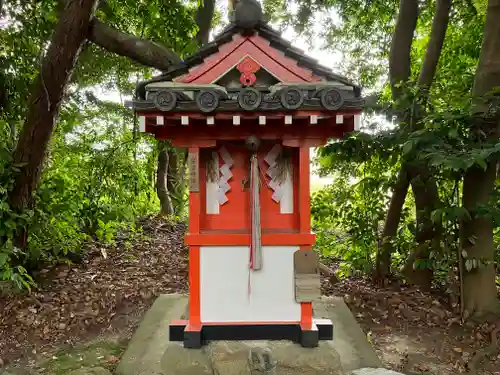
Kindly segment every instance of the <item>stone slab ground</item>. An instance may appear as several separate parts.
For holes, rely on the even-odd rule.
[[[184,349],[182,343],[170,342],[168,336],[168,326],[170,321],[181,318],[187,307],[187,295],[162,295],[156,301],[146,315],[143,321],[135,333],[116,371],[118,375],[248,375],[258,374],[289,375],[295,374],[312,375],[346,375],[357,369],[360,375],[376,369],[383,371],[381,363],[360,327],[342,298],[325,297],[314,306],[315,317],[331,319],[334,324],[334,340],[321,342],[318,348],[308,349],[287,341],[217,341],[209,344],[200,350]],[[377,375],[385,372],[376,372]]]
[[[0,369],[0,375],[111,375],[116,367],[121,355],[125,349],[125,343],[110,337],[105,337],[91,342],[79,344],[70,348],[67,347],[54,352],[39,361],[36,365],[29,368],[15,365],[9,367],[9,369],[3,372]]]

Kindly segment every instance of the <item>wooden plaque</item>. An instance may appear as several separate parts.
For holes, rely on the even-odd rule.
[[[317,253],[312,250],[297,250],[294,254],[295,293],[295,300],[299,303],[304,303],[313,302],[319,300],[321,296],[321,284],[319,270],[319,258]]]
[[[199,168],[199,153],[197,152],[190,152],[189,155],[188,159],[189,171],[189,191],[192,192],[199,192],[200,188],[199,173],[200,173]]]

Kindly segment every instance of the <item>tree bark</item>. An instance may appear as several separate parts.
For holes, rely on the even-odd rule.
[[[184,149],[175,149],[171,148],[169,151],[169,168],[168,172],[167,185],[175,214],[180,214],[184,208],[184,203],[186,165],[188,152]]]
[[[411,52],[413,37],[416,28],[419,12],[417,0],[401,0],[399,11],[391,44],[389,59],[390,80],[392,95],[394,101],[400,99],[402,91],[400,84],[404,83],[409,79],[411,70]]]
[[[468,259],[474,259],[489,262],[485,267],[477,268],[467,271],[464,263],[463,288],[464,315],[469,316],[473,314],[482,315],[491,312],[498,312],[497,290],[495,280],[493,226],[491,218],[487,216],[473,215],[471,220],[464,222],[461,226],[461,232],[460,239],[463,252],[466,256],[463,263]],[[488,204],[496,176],[496,163],[490,162],[486,170],[475,167],[468,170],[464,176],[463,195],[463,207],[471,213],[480,204]]]
[[[481,316],[490,312],[497,312],[499,308],[495,280],[493,225],[491,216],[478,215],[474,211],[478,206],[488,204],[492,193],[496,177],[496,162],[488,161],[486,171],[477,167],[473,167],[466,171],[464,178],[462,203],[464,208],[468,210],[472,219],[461,222],[460,237],[462,249],[467,258],[462,261],[475,259],[487,263],[483,267],[475,268],[468,272],[464,266],[463,289],[464,315],[468,316],[472,314]],[[473,96],[477,98],[487,95],[493,88],[500,87],[500,21],[500,0],[489,0],[488,4],[481,51],[473,88]],[[498,119],[493,119],[495,127],[490,129],[491,121],[483,117],[488,107],[481,104],[477,108],[478,130],[482,131],[491,139],[498,139],[499,131]]]
[[[436,11],[433,20],[429,42],[427,46],[426,52],[423,64],[420,71],[418,82],[420,89],[429,88],[433,82],[443,45],[449,21],[449,17],[451,8],[451,0],[438,0],[436,4]],[[427,91],[425,96],[427,98]]]
[[[169,155],[169,149],[168,145],[164,142],[160,142],[159,145],[158,161],[157,172],[157,180],[156,184],[157,194],[160,201],[161,213],[163,215],[170,215],[174,213],[172,202],[169,195],[168,185]]]
[[[86,37],[98,0],[68,0],[61,13],[39,73],[32,89],[28,104],[28,113],[14,153],[14,163],[22,166],[20,171],[16,176],[13,188],[10,194],[10,203],[15,210],[22,211],[32,206],[33,201],[32,195],[38,185],[48,145],[54,129],[64,92]],[[26,235],[22,234],[22,239],[18,244],[22,246],[26,246]]]
[[[404,168],[400,169],[396,183],[394,187],[387,214],[382,234],[381,242],[377,251],[375,281],[380,284],[385,284],[385,281],[390,273],[391,261],[391,255],[393,251],[393,245],[391,241],[396,235],[400,220],[402,209],[407,195],[409,184],[409,180]]]
[[[172,203],[173,208],[173,212],[178,213],[179,209],[178,198],[177,200],[178,188],[177,183],[179,170],[178,165],[178,158],[177,151],[173,148],[168,149],[168,169],[167,186],[170,196]]]
[[[90,40],[110,52],[127,57],[141,64],[155,68],[163,71],[167,71],[174,65],[178,64],[182,61],[175,53],[164,47],[150,41],[145,40],[135,36],[127,34],[106,25],[97,19],[93,19],[91,25],[89,36]]]
[[[413,174],[411,177],[411,183],[412,189],[415,199],[416,221],[416,246],[411,253],[406,262],[402,273],[410,284],[418,286],[424,290],[430,290],[434,273],[430,260],[430,255],[432,250],[439,251],[440,247],[440,238],[441,230],[431,219],[431,212],[438,208],[439,202],[439,198],[436,181],[432,178],[431,173],[428,167],[424,165],[418,165],[413,168]]]

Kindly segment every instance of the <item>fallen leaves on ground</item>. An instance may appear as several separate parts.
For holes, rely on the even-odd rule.
[[[25,357],[33,357],[63,346],[90,340],[113,329],[130,334],[143,314],[159,294],[187,292],[187,248],[182,244],[186,227],[182,224],[170,225],[158,218],[151,218],[143,222],[145,238],[136,239],[122,238],[115,248],[96,243],[88,243],[88,253],[81,264],[65,265],[39,272],[38,279],[44,281],[29,295],[0,297],[0,365]],[[357,278],[346,279],[332,285],[323,277],[323,294],[343,296],[385,365],[395,370],[409,374],[453,375],[465,372],[467,363],[475,353],[490,344],[490,334],[495,324],[462,325],[456,310],[449,309],[446,295],[423,293],[415,289],[394,285],[379,289],[366,280]],[[500,355],[496,353],[478,365],[477,375],[500,375]],[[109,362],[119,362],[119,357],[109,357]],[[129,318],[137,315],[137,320]]]
[[[114,249],[98,243],[89,243],[85,258],[81,264],[61,265],[52,270],[44,269],[37,275],[37,279],[42,281],[30,295],[0,296],[0,357],[5,363],[28,355],[33,355],[52,348],[96,336],[109,329],[114,325],[127,324],[127,319],[122,319],[124,314],[146,310],[159,294],[187,292],[187,249],[183,244],[185,229],[184,224],[170,225],[159,219],[150,219],[144,223],[144,238],[137,240],[122,238]]]
[[[361,278],[349,278],[332,285],[325,278],[322,282],[323,294],[342,296],[371,341],[384,364],[394,370],[410,374],[454,375],[467,372],[467,364],[478,350],[490,345],[490,332],[495,329],[495,323],[486,323],[478,325],[468,322],[462,324],[454,303],[449,301],[448,295],[441,293],[423,293],[417,289],[403,286],[396,283],[385,288],[378,288],[369,281]],[[477,375],[500,375],[500,352],[484,360],[478,368]]]

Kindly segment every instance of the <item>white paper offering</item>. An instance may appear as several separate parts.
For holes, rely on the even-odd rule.
[[[220,189],[217,192],[217,201],[218,201],[220,205],[222,205],[228,201],[228,199],[224,192]]]
[[[232,178],[232,173],[229,166],[226,164],[220,168],[220,171],[222,175],[223,176],[225,181],[227,181]]]
[[[227,166],[230,167],[234,164],[234,162],[229,152],[223,147],[222,146],[219,150],[219,153],[222,159]]]
[[[225,194],[226,193],[230,190],[230,186],[228,182],[226,181],[221,181],[219,187],[221,191]]]
[[[282,148],[281,149],[281,145],[277,144],[273,146],[273,147],[265,157],[264,159],[268,165],[273,166],[275,163],[276,165],[276,159]]]
[[[269,167],[266,173],[272,180],[275,179],[278,174],[278,168],[277,164],[274,165]]]
[[[273,191],[277,189],[280,185],[279,183],[278,183],[274,180],[270,180],[269,185],[269,186]]]
[[[272,199],[276,202],[280,202],[282,198],[284,193],[283,189],[279,186],[278,186],[276,190],[274,192],[272,196]]]

